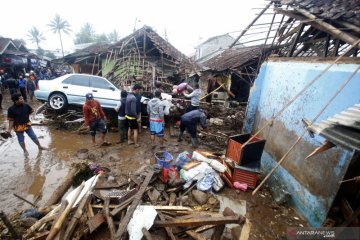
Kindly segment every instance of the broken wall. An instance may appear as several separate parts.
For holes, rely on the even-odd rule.
[[[343,179],[353,154],[351,150],[346,150],[339,146],[305,160],[305,157],[322,144],[324,139],[317,135],[312,139],[307,132],[302,139],[294,148],[269,180],[277,179],[292,196],[291,204],[303,215],[312,226],[319,226],[323,223],[341,184],[337,183]],[[310,61],[309,57],[305,61],[298,59],[278,59],[269,60],[263,64],[254,85],[251,90],[243,132],[256,132],[279,111],[298,93],[310,82],[316,78],[331,62],[330,60],[324,61]],[[338,90],[344,81],[348,79],[357,66],[354,59],[352,63],[340,63],[333,66],[316,82],[267,127],[259,135],[267,141],[262,159],[262,169],[266,175],[285,154],[305,129],[301,119],[305,118],[311,121],[315,117]],[[350,82],[320,116],[316,122],[323,120],[359,102],[360,76],[359,71]]]

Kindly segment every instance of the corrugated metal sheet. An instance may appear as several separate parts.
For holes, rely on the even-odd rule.
[[[360,0],[345,0],[347,1],[341,0],[282,0],[281,2],[284,4],[288,4],[294,7],[305,9],[315,15],[319,18],[333,20],[341,20],[355,25],[356,26],[360,25]]]
[[[360,104],[356,104],[342,112],[309,127],[309,131],[310,130],[322,136],[334,144],[342,146],[349,149],[354,149],[360,151]]]

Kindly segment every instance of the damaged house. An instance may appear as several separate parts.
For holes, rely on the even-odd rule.
[[[151,27],[145,26],[130,35],[111,45],[107,44],[95,44],[84,49],[64,57],[65,62],[72,65],[76,72],[100,75],[108,79],[120,88],[130,86],[134,81],[143,85],[145,91],[151,91],[154,87],[156,82],[166,83],[180,81],[185,78],[190,72],[194,71],[193,65],[188,58],[160,36]]]
[[[15,74],[37,68],[43,61],[40,60],[38,56],[32,53],[24,46],[22,42],[18,40],[14,40],[7,38],[0,37],[0,69],[4,72],[10,73],[11,74]]]
[[[292,197],[289,201],[307,220],[311,226],[356,226],[359,212],[359,184],[355,181],[342,181],[359,176],[360,122],[359,94],[360,84],[360,60],[359,56],[360,42],[360,1],[324,1],[286,0],[270,2],[236,40],[233,45],[243,44],[250,39],[243,37],[257,31],[258,26],[267,27],[267,31],[255,35],[254,44],[266,46],[272,53],[260,66],[259,73],[251,88],[243,131],[267,140],[261,160],[263,173],[267,175],[254,191],[253,195],[265,183],[269,184],[271,189],[279,195]],[[331,213],[335,210],[345,218],[341,222],[336,218],[332,218]]]

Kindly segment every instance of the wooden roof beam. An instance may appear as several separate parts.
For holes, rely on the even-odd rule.
[[[323,21],[324,20],[319,19],[314,15],[307,11],[303,9],[295,9],[295,10],[303,15],[308,18],[315,21],[313,21],[309,22],[309,24],[321,30],[329,33],[335,37],[340,39],[352,45],[354,45],[359,39],[359,38],[340,30],[332,25]],[[357,43],[357,48],[360,48],[360,43]]]

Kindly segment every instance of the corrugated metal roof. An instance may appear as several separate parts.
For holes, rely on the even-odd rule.
[[[334,144],[342,146],[349,149],[354,149],[360,151],[360,104],[357,104],[349,108],[344,111],[329,118],[311,126],[310,125],[308,129],[322,136]]]
[[[281,0],[282,3],[291,5],[291,6],[300,8],[305,9],[320,18],[332,20],[341,20],[350,23],[354,24],[356,26],[360,25],[360,0]]]

